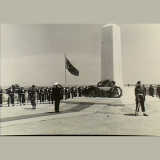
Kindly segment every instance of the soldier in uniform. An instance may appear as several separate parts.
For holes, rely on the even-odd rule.
[[[54,98],[55,104],[55,112],[59,112],[59,109],[60,101],[62,98],[62,94],[61,89],[62,91],[62,86],[57,82],[53,85],[56,86],[52,88],[52,93]]]
[[[45,92],[44,88],[41,87],[40,96],[40,104],[43,102],[44,105]]]
[[[48,87],[46,87],[45,92],[45,102],[46,100],[49,101],[49,91]]]
[[[25,96],[26,90],[24,90],[24,89],[21,85],[21,89],[19,89],[19,93],[20,101],[20,105],[23,105],[21,104],[25,105]]]
[[[52,91],[52,88],[50,88],[49,91],[49,104],[51,101],[53,105]]]
[[[2,107],[2,90],[0,85],[0,107]]]
[[[77,88],[73,87],[72,86],[71,91],[72,98],[76,97],[76,89]]]
[[[89,86],[85,86],[84,91],[83,92],[85,96],[89,96],[88,95]]]
[[[40,91],[39,86],[36,91],[37,93],[37,103],[39,99],[40,101]]]
[[[160,85],[158,85],[157,88],[157,94],[160,99]]]
[[[144,84],[143,86],[145,93],[145,97],[146,95],[146,88]]]
[[[80,98],[82,95],[82,93],[83,91],[81,86],[78,87],[78,92]]]
[[[36,110],[36,90],[35,85],[32,85],[31,92],[31,104],[34,110],[35,108]]]
[[[148,116],[145,112],[145,108],[144,104],[145,100],[145,91],[143,87],[143,85],[142,87],[140,80],[139,82],[138,80],[137,85],[135,88],[135,93],[136,101],[136,105],[135,116],[137,116],[139,111],[139,107],[137,106],[141,105],[141,108],[144,116]]]
[[[8,96],[9,94],[8,101],[8,108],[10,105],[10,101],[13,107],[14,105],[14,95],[15,91],[13,90],[12,85],[9,90],[8,88]]]
[[[70,91],[69,86],[67,87],[65,87],[65,99],[66,101],[69,97],[70,99]]]
[[[31,100],[31,88],[29,88],[28,91],[28,102],[32,101]]]
[[[150,96],[154,97],[154,89],[152,85],[150,85],[149,90],[149,92]]]

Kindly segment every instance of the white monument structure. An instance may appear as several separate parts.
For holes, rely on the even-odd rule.
[[[108,24],[102,27],[101,36],[101,81],[107,80],[114,81],[115,81],[117,86],[123,87],[124,86],[122,78],[122,69],[121,54],[121,50],[120,27],[114,24]]]

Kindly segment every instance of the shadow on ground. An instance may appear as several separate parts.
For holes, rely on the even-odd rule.
[[[127,116],[135,116],[135,114],[131,113],[128,113],[123,115]]]

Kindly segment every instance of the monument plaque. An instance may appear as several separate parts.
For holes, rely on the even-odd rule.
[[[101,81],[107,80],[114,81],[115,81],[117,86],[123,87],[122,73],[121,50],[120,30],[120,27],[114,24],[108,24],[103,27],[102,26],[101,39]]]

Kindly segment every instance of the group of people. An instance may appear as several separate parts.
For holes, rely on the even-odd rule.
[[[28,102],[30,102],[34,110],[35,108],[36,110],[36,99],[38,103],[39,100],[41,102],[39,103],[44,103],[44,101],[48,101],[48,102],[53,104],[53,101],[55,101],[55,112],[59,112],[59,110],[60,100],[64,99],[67,100],[67,99],[72,97],[73,98],[77,96],[81,97],[85,91],[89,89],[89,86],[87,86],[83,87],[83,86],[72,87],[66,86],[68,87],[63,87],[57,82],[52,86],[54,87],[50,88],[46,87],[47,88],[41,87],[42,88],[37,87],[37,89],[35,85],[32,85],[32,87],[28,89],[28,91],[24,89],[22,86],[17,89],[16,89],[11,86],[8,90],[7,92],[8,96],[8,105],[9,107],[11,103],[13,107],[14,105],[14,99],[15,93],[18,94],[18,99],[20,103],[20,105],[25,105],[26,99],[26,93],[28,92]],[[137,114],[138,116],[140,105],[144,116],[148,116],[145,112],[145,104],[144,106],[145,101],[146,91],[146,87],[140,83],[142,82],[140,81],[138,81],[135,88],[136,107],[135,114],[137,117]],[[148,90],[150,96],[154,97],[154,89],[152,85],[151,84]],[[1,87],[0,88],[0,106],[2,106],[2,97],[3,93]],[[160,85],[158,85],[156,90],[159,97],[160,99]],[[115,85],[115,81],[113,84],[113,86],[111,89],[113,90]]]
[[[37,108],[36,107],[36,101],[38,102],[39,100],[40,104],[44,104],[45,102],[52,103],[53,105],[53,101],[55,101],[55,108],[59,108],[57,106],[59,106],[59,103],[57,99],[62,100],[62,99],[66,100],[70,98],[73,98],[79,96],[80,98],[83,94],[84,87],[80,85],[81,86],[76,86],[68,87],[70,86],[63,87],[57,82],[52,86],[54,87],[37,87],[34,85],[26,90],[23,86],[20,87],[19,85],[17,88],[13,87],[13,85],[7,89],[8,99],[8,104],[9,108],[11,104],[13,107],[15,104],[15,97],[17,97],[17,103],[20,103],[20,105],[25,105],[27,101],[32,104],[33,109]],[[2,97],[3,93],[1,87],[0,89],[0,104],[2,107]],[[60,109],[56,109],[57,112]]]
[[[151,84],[148,89],[148,95],[154,97],[155,94],[157,94],[157,95],[160,98],[160,85],[159,85],[156,87],[156,90],[154,88]],[[147,88],[145,87],[145,85],[143,85],[144,91],[145,92],[145,96],[147,94]],[[155,92],[156,91],[156,92]]]
[[[145,107],[144,102],[145,104],[145,98],[147,91],[146,87],[144,86],[146,85],[141,85],[141,81],[138,81],[135,88],[136,105],[135,115],[137,116],[138,115],[140,106],[141,106],[141,110],[142,110],[144,116],[148,116],[145,112]],[[155,97],[154,96],[155,90],[153,86],[151,84],[148,89],[149,96]],[[159,84],[156,88],[156,92],[159,98],[160,98],[160,86]]]

